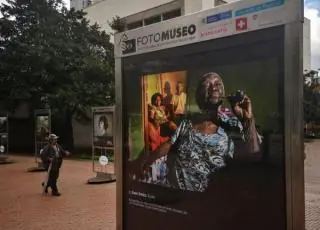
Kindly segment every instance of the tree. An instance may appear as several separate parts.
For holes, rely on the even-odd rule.
[[[312,70],[304,74],[304,119],[307,124],[311,122],[318,124],[320,123],[320,83],[317,71]]]
[[[54,122],[53,126],[60,135],[63,142],[69,148],[73,149],[73,134],[72,119],[76,118],[79,122],[87,122],[89,118],[88,112],[92,106],[111,105],[114,101],[114,66],[113,45],[110,41],[110,36],[100,29],[97,24],[90,25],[83,11],[67,10],[61,0],[9,0],[7,4],[3,4],[0,9],[3,16],[0,20],[0,97],[9,109],[13,109],[17,102],[22,99],[27,100],[36,108],[43,106],[43,98],[47,101],[51,108]]]
[[[112,30],[113,30],[117,33],[118,32],[123,32],[125,29],[125,23],[119,16],[115,16],[115,18],[114,16],[110,22],[108,22],[108,23]]]

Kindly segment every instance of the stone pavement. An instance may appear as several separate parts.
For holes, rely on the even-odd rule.
[[[320,230],[320,142],[319,140],[306,144],[306,149],[307,157],[305,161],[305,193],[306,205],[305,203],[306,211],[306,230]]]
[[[65,160],[60,173],[60,177],[58,185],[62,193],[61,197],[41,196],[41,183],[46,173],[40,172],[27,172],[28,168],[35,166],[34,158],[28,157],[11,157],[17,162],[13,164],[0,165],[0,230],[115,230],[116,210],[116,202],[115,183],[106,184],[90,185],[86,184],[87,179],[96,176],[92,171],[92,165],[91,161],[83,161]]]
[[[14,164],[0,165],[0,230],[106,230],[115,230],[116,222],[116,183],[95,185],[87,185],[86,180],[96,175],[92,171],[92,165],[91,161],[85,161],[65,160],[62,167],[59,182],[60,191],[64,194],[60,197],[54,197],[48,196],[44,198],[41,194],[41,183],[45,175],[44,173],[31,173],[27,172],[28,168],[34,166],[34,159],[30,157],[12,157],[17,162]],[[305,163],[306,203],[306,230],[320,230],[320,141],[311,142],[306,144],[307,157]]]

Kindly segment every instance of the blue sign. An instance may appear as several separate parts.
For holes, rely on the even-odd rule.
[[[235,17],[253,13],[269,9],[277,7],[284,5],[285,0],[274,0],[265,3],[256,5],[251,7],[245,8],[235,11]]]
[[[232,18],[232,11],[226,11],[228,12],[218,13],[220,14],[211,15],[206,17],[206,22],[207,24],[223,20],[227,19]]]

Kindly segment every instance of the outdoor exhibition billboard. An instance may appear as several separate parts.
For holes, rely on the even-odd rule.
[[[287,194],[285,141],[286,137],[285,116],[285,74],[286,70],[285,49],[285,25],[295,21],[296,17],[288,11],[295,8],[293,1],[275,0],[273,1],[242,1],[131,31],[127,31],[116,35],[116,56],[120,59],[121,91],[118,102],[122,109],[121,124],[121,155],[122,229],[139,230],[182,229],[186,230],[201,229],[276,229],[287,229]]]

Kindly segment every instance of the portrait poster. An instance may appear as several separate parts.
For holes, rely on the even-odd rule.
[[[0,133],[6,133],[8,132],[7,127],[8,129],[8,117],[6,116],[0,116]]]
[[[254,34],[245,34],[213,41],[171,49],[124,59],[123,102],[124,136],[124,197],[125,229],[141,230],[180,229],[188,230],[199,229],[237,229],[284,230],[286,225],[286,202],[284,154],[284,148],[277,148],[284,145],[283,110],[283,37],[281,28],[273,28]]]
[[[36,141],[39,142],[47,142],[48,140],[48,136],[50,133],[49,115],[36,115]]]
[[[114,121],[113,113],[105,111],[106,112],[94,112],[93,115],[93,140],[94,146],[107,147],[112,148],[114,145],[113,121]]]

